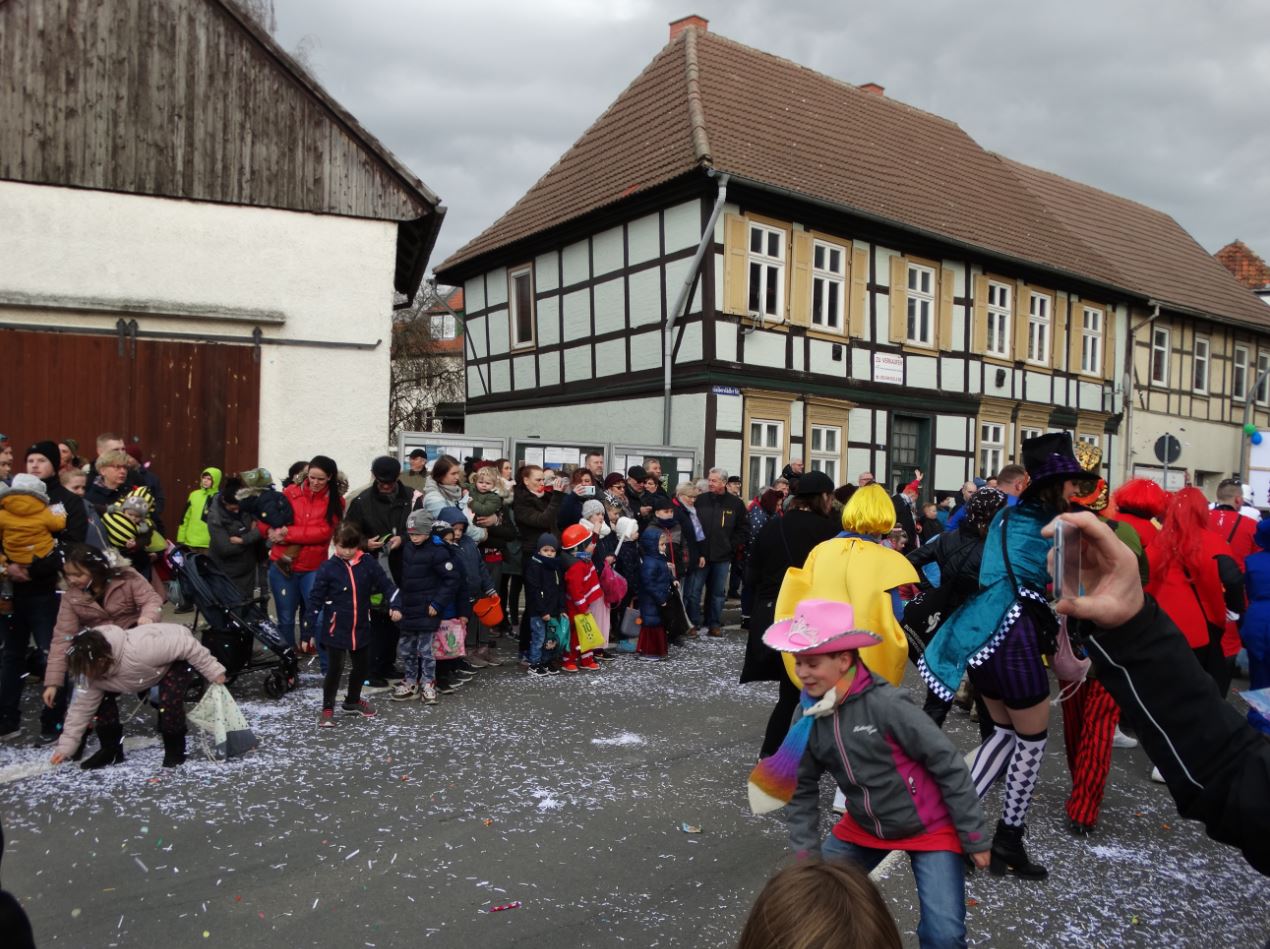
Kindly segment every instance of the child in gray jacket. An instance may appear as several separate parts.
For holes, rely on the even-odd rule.
[[[854,612],[847,603],[807,599],[798,604],[793,618],[773,624],[762,637],[769,647],[793,654],[796,675],[802,680],[802,716],[795,721],[779,751],[759,763],[749,780],[751,810],[763,814],[789,804],[786,816],[792,845],[798,855],[851,860],[870,872],[892,850],[907,851],[916,878],[921,917],[917,932],[921,947],[965,945],[965,854],[980,868],[989,866],[991,841],[985,830],[984,815],[964,761],[941,730],[905,696],[858,661],[857,651],[882,641],[875,634],[853,628]],[[846,796],[846,813],[822,843],[819,833],[820,777],[827,769]]]

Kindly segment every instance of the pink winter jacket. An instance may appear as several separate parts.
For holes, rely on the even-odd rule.
[[[106,625],[118,626],[125,629],[160,622],[162,600],[151,584],[132,568],[125,568],[108,581],[100,604],[91,594],[79,589],[68,589],[63,593],[46,666],[44,681],[46,687],[63,687],[65,683],[65,651],[71,640],[81,629]]]
[[[226,674],[226,670],[194,637],[188,628],[180,624],[154,623],[125,631],[117,626],[97,626],[110,644],[115,662],[105,676],[90,681],[82,688],[77,687],[56,750],[67,759],[73,754],[106,693],[134,693],[148,689],[160,681],[174,662],[187,661],[210,682]]]

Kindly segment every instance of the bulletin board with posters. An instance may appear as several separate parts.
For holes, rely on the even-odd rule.
[[[644,459],[652,457],[660,460],[662,469],[664,486],[668,493],[672,493],[677,485],[701,476],[697,468],[697,453],[696,449],[667,446],[627,445],[614,443],[607,461],[609,471],[620,471],[624,476],[630,467],[643,465]]]
[[[404,463],[409,454],[416,449],[425,450],[427,463],[430,467],[441,455],[450,455],[462,463],[470,458],[495,460],[507,456],[507,438],[424,432],[401,432],[398,437],[398,458]]]
[[[598,452],[604,454],[607,468],[609,456],[608,446],[602,443],[570,442],[524,437],[512,438],[512,453],[510,457],[515,469],[531,464],[546,469],[555,470],[560,476],[570,476],[575,469],[582,467],[588,454]]]

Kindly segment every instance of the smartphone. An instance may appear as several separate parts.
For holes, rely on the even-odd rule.
[[[595,493],[595,487],[592,485],[583,485],[578,492],[579,496],[588,497],[593,497]]]
[[[1064,521],[1059,521],[1055,535],[1054,552],[1054,570],[1053,575],[1055,600],[1074,599],[1080,595],[1081,543],[1079,528]],[[1066,630],[1066,617],[1060,614],[1060,625]]]

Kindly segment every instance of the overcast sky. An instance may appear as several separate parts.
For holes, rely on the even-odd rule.
[[[692,12],[707,17],[711,30],[852,83],[879,82],[890,96],[956,121],[985,148],[1151,205],[1173,215],[1210,253],[1236,237],[1270,260],[1270,2],[1259,0],[1070,0],[1024,4],[1013,0],[924,0],[920,2],[831,0],[450,0],[275,0],[280,42],[292,51],[303,43],[316,76],[326,88],[440,196],[449,210],[430,269],[506,211],[604,110],[668,40],[667,22]]]

